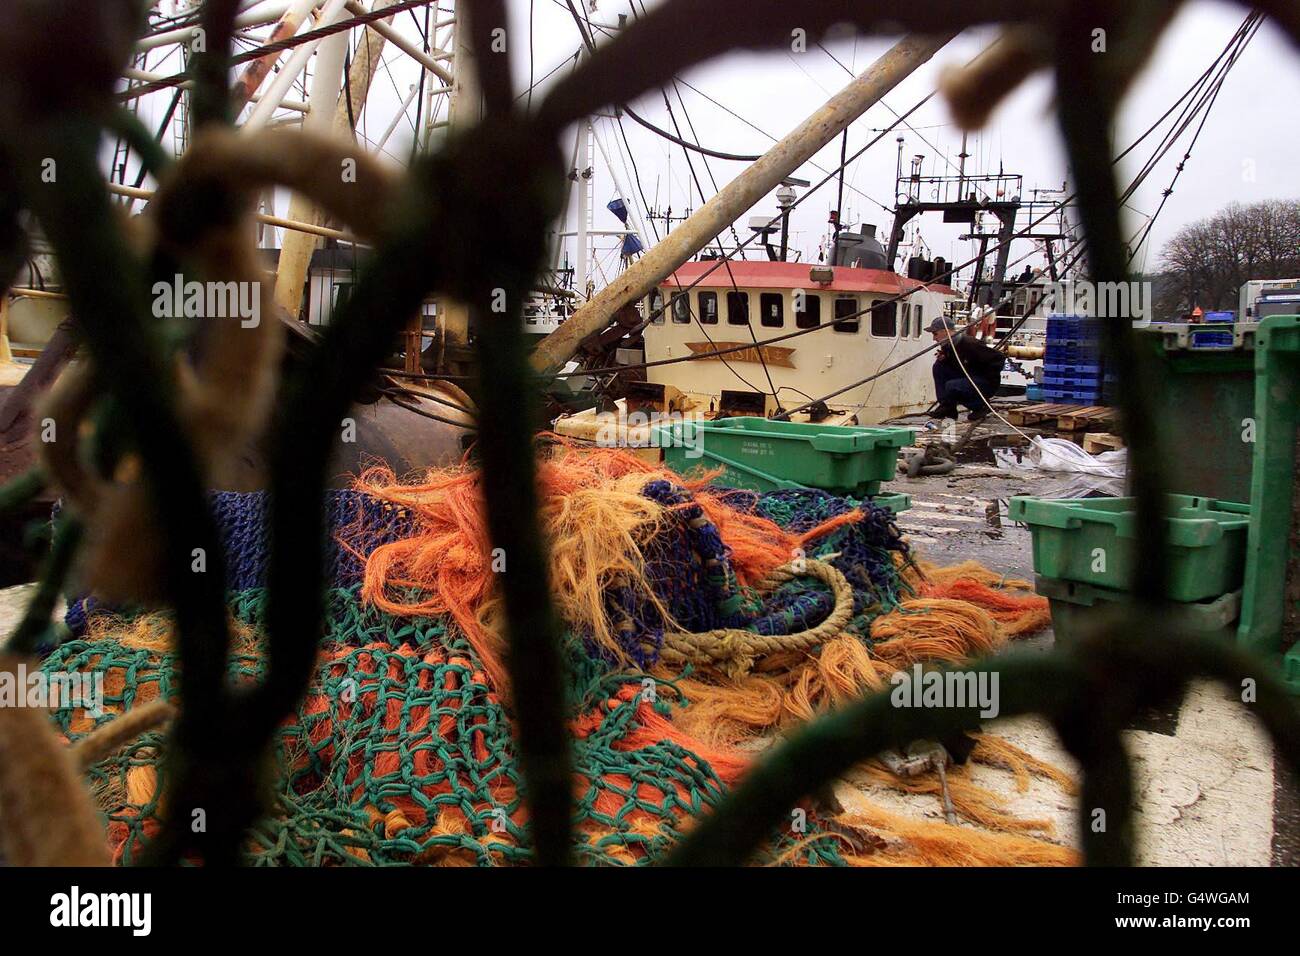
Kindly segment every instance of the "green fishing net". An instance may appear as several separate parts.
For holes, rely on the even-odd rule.
[[[472,649],[453,624],[437,618],[393,618],[359,602],[355,587],[328,592],[328,632],[307,697],[280,730],[274,803],[249,836],[245,862],[256,865],[505,865],[527,862],[532,852],[511,721]],[[586,864],[637,865],[659,861],[698,817],[715,808],[727,789],[712,765],[671,734],[670,708],[682,705],[644,675],[621,673],[594,660],[575,643],[571,657],[569,701],[574,742],[575,858]],[[173,699],[178,689],[176,655],[162,650],[158,618],[120,618],[56,649],[42,665],[49,672],[96,671],[104,674],[103,714],[94,718],[78,707],[55,711],[52,717],[68,739],[75,741],[103,722],[154,698]],[[105,817],[109,842],[119,863],[135,863],[160,826],[160,795],[166,791],[165,736],[156,732],[145,735],[88,770],[94,796]],[[254,589],[232,593],[231,612],[247,634],[230,658],[231,681],[260,681],[264,668],[254,637],[265,618],[265,591]],[[759,860],[840,865],[839,840],[810,820],[806,832],[775,833]]]

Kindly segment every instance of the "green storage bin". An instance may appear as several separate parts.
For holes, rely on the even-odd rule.
[[[1041,499],[1019,496],[1011,498],[1008,511],[1010,519],[1027,524],[1031,530],[1034,568],[1043,577],[1072,581],[1123,592],[1127,590],[1135,571],[1136,517],[1133,498]],[[1250,506],[1188,495],[1166,495],[1166,509],[1168,532],[1168,599],[1190,603],[1216,597],[1243,587]]]
[[[911,508],[912,501],[911,496],[903,493],[894,493],[890,494],[878,494],[869,497],[872,502],[889,510],[896,515]]]
[[[1281,657],[1283,678],[1293,693],[1300,694],[1300,500],[1296,493],[1300,470],[1300,316],[1268,316],[1256,330],[1255,437],[1251,495],[1252,519],[1248,542],[1248,559],[1241,625],[1238,634],[1238,645],[1255,653]]]
[[[724,467],[725,471],[717,480],[718,484],[766,492],[811,487],[842,495],[869,496],[878,493],[881,482],[895,477],[898,449],[913,443],[916,430],[908,428],[843,426],[776,421],[753,417],[740,417],[707,421],[688,421],[657,425],[654,430],[656,444],[663,449],[665,465],[680,473]]]
[[[1038,594],[1049,599],[1054,633],[1058,642],[1067,643],[1077,639],[1098,607],[1128,602],[1128,593],[1039,575],[1035,579],[1035,588]],[[1242,592],[1236,590],[1206,601],[1181,603],[1171,606],[1168,612],[1171,626],[1178,631],[1195,634],[1219,634],[1228,639],[1232,638],[1240,615]]]
[[[1156,378],[1152,414],[1168,438],[1164,446],[1166,491],[1176,493],[1206,496],[1232,501],[1249,501],[1251,496],[1252,456],[1255,445],[1245,439],[1249,422],[1256,418],[1256,324],[1250,323],[1200,325],[1157,323],[1135,331],[1136,343],[1152,357],[1151,372]],[[1196,332],[1226,334],[1232,338],[1232,348],[1208,349],[1197,347]],[[1195,435],[1194,442],[1182,437]]]
[[[1283,657],[1282,664],[1282,679],[1291,694],[1300,694],[1300,642],[1290,648]]]

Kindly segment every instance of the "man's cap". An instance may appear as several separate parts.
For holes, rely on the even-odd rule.
[[[953,324],[945,317],[936,317],[929,325],[927,331],[933,333],[945,330],[953,331]]]

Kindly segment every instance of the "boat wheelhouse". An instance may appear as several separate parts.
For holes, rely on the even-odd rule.
[[[643,331],[646,362],[700,355],[696,360],[647,368],[648,381],[677,388],[704,408],[714,407],[723,392],[777,393],[780,405],[787,409],[844,389],[826,403],[833,411],[850,412],[863,425],[926,409],[933,401],[931,362],[914,361],[875,381],[859,385],[855,383],[922,350],[933,341],[925,327],[961,297],[949,286],[924,282],[884,269],[774,261],[700,261],[684,263],[658,287],[649,304],[653,318]],[[706,353],[738,346],[748,348],[715,357]],[[806,328],[815,330],[777,342],[771,341]]]

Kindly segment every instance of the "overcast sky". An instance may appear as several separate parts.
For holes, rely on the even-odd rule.
[[[1228,76],[1184,172],[1152,231],[1149,249],[1135,264],[1153,266],[1160,246],[1181,226],[1209,215],[1228,202],[1300,197],[1296,174],[1300,127],[1294,121],[1300,88],[1300,57],[1267,22]],[[734,54],[686,73],[683,79],[773,136],[783,136],[850,79],[849,74],[824,51],[812,46],[807,53]],[[1215,58],[1242,21],[1247,11],[1235,3],[1189,3],[1164,37],[1155,56],[1125,102],[1115,139],[1126,146],[1174,102]],[[1061,188],[1068,173],[1051,110],[1052,83],[1039,75],[999,107],[988,127],[970,138],[968,170],[1021,172],[1026,190]],[[874,222],[886,233],[891,215],[878,205],[892,206],[899,134],[906,163],[916,154],[925,154],[924,173],[954,172],[962,137],[938,96],[908,118],[915,131],[899,127],[849,167],[844,222]],[[699,205],[682,150],[625,119],[623,124],[650,202],[680,210]],[[686,127],[676,96],[679,91],[702,142],[714,150],[760,154],[772,141],[684,86],[668,91],[679,123]],[[574,51],[579,35],[562,0],[534,0],[536,76],[542,75]],[[989,43],[990,31],[967,31],[886,97],[885,103],[902,114],[933,88],[942,65],[967,61]],[[836,196],[830,183],[794,211],[792,245],[814,259]],[[1134,235],[1158,205],[1190,138],[1190,130],[1133,197],[1125,226]],[[934,215],[921,218],[921,234],[933,252],[961,262],[970,256],[974,244],[956,240],[963,228],[945,225]],[[887,49],[893,40],[861,38],[826,45],[832,55],[856,74]],[[848,136],[850,155],[895,119],[887,107],[878,104],[853,125]],[[596,227],[617,225],[602,205],[615,194],[597,154]],[[631,105],[665,129],[672,124],[657,90]],[[631,11],[630,0],[598,0],[593,18],[610,24]],[[1126,184],[1156,144],[1152,138],[1120,166]],[[709,160],[719,186],[744,170],[743,164]],[[828,171],[839,162],[838,139],[813,160]],[[513,0],[514,33],[526,28],[529,2]],[[527,84],[527,57],[516,50],[519,84]],[[809,164],[798,175],[817,183],[824,174]],[[709,196],[713,186],[697,156],[696,169]],[[607,149],[614,148],[609,123],[599,122]],[[768,197],[754,212],[776,212],[775,197]],[[1012,255],[1031,251],[1022,242]],[[617,156],[611,160],[625,179]]]
[[[1136,266],[1154,268],[1161,245],[1183,225],[1207,216],[1228,203],[1300,197],[1295,171],[1300,142],[1295,105],[1300,92],[1300,57],[1267,22],[1229,75],[1199,141]],[[851,79],[889,47],[893,39],[847,39],[827,45],[833,57],[814,46],[805,53],[732,54],[692,70],[681,78],[746,120],[737,119],[683,84],[667,90],[683,129],[688,115],[702,143],[716,150],[746,154],[761,153],[773,142],[746,122],[775,137],[783,136]],[[1123,106],[1116,142],[1125,146],[1170,106],[1217,56],[1246,15],[1243,6],[1197,1],[1186,5]],[[1050,79],[1039,75],[1003,103],[986,129],[970,137],[968,171],[1022,173],[1025,191],[1062,188],[1068,173],[1052,113]],[[915,154],[924,154],[924,173],[954,172],[962,138],[938,96],[908,118],[914,129],[898,128],[849,167],[843,221],[875,223],[883,234],[888,231],[893,196],[899,134],[906,165]],[[580,37],[563,0],[507,0],[517,85],[527,86],[529,19],[532,6],[533,74],[539,80],[578,49]],[[681,149],[624,118],[623,127],[649,203],[679,214],[700,204]],[[974,30],[961,35],[850,128],[850,155],[895,118],[932,90],[943,65],[967,62],[989,43],[991,32]],[[377,140],[396,113],[401,95],[418,76],[418,66],[390,45],[384,52],[392,73],[377,78],[360,125],[364,135]],[[835,184],[828,184],[794,211],[791,246],[815,261],[835,199]],[[1191,138],[1188,133],[1131,200],[1125,233],[1135,235],[1160,201]],[[934,215],[915,220],[931,252],[959,262],[970,257],[974,244],[957,240],[964,227],[945,225]],[[619,224],[603,207],[617,192],[598,150],[595,155],[593,228],[615,229]],[[608,153],[632,203],[640,196],[619,155],[621,135],[609,120],[596,120],[598,140]],[[631,105],[663,128],[673,127],[658,90]],[[619,14],[631,14],[631,0],[596,0],[592,17],[598,22],[616,24]],[[710,159],[710,172],[720,186],[743,171],[745,164]],[[1153,138],[1121,165],[1125,184],[1156,144]],[[409,119],[400,122],[388,150],[401,156],[412,135]],[[166,105],[167,93],[146,97],[142,114],[155,123]],[[839,163],[838,139],[812,160],[827,171]],[[418,39],[417,17],[404,12],[394,22],[403,35]],[[709,173],[696,155],[696,169],[708,196],[715,191]],[[810,163],[794,174],[815,183],[825,175]],[[164,74],[180,69],[177,57],[147,66]],[[707,21],[708,0],[699,0],[702,30],[726,28]],[[752,212],[775,214],[776,200],[771,195]],[[1034,250],[1027,242],[1013,249],[1013,259]],[[739,234],[747,239],[748,213],[740,218]],[[616,260],[612,253],[604,259],[608,270]],[[290,96],[306,98],[302,86]],[[662,0],[645,0],[651,9]]]

